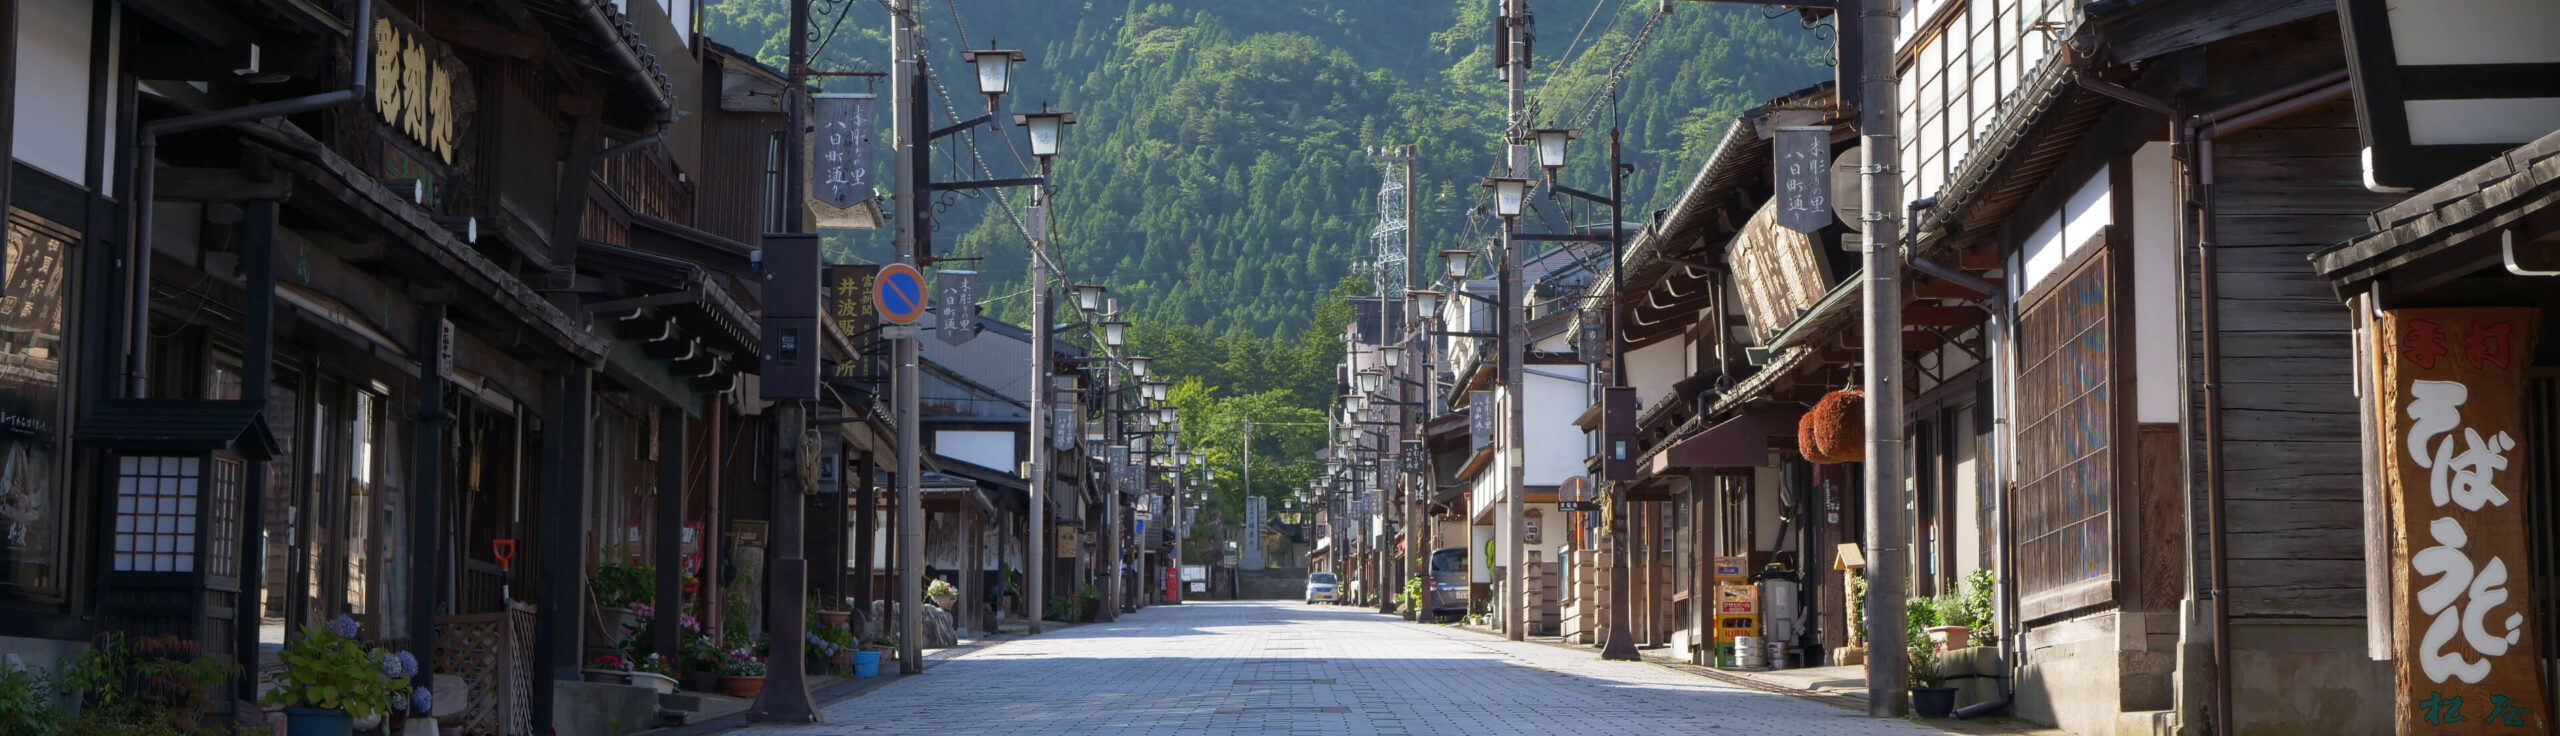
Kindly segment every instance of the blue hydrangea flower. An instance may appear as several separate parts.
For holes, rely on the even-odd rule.
[[[399,659],[387,653],[376,655],[377,664],[386,678],[398,679],[403,677]]]
[[[345,616],[340,616],[329,621],[329,633],[335,634],[351,639],[356,638],[356,620]]]
[[[433,698],[429,689],[425,688],[418,688],[413,691],[411,706],[411,716],[426,715],[432,712]]]
[[[401,673],[398,677],[405,678],[413,677],[420,672],[419,663],[411,652],[403,650],[393,654],[400,666]]]

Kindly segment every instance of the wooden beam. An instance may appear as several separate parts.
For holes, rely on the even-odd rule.
[[[474,13],[433,13],[426,19],[430,35],[453,45],[511,59],[528,60],[540,56],[550,48],[546,39],[539,35],[499,25]]]
[[[1983,310],[1971,307],[1957,307],[1922,305],[1913,305],[1903,307],[1904,324],[1926,326],[1969,326],[1982,323],[1987,315]]]
[[[237,169],[177,167],[164,167],[159,170],[155,182],[155,199],[170,201],[205,202],[238,202],[256,200],[289,200],[293,192],[292,180],[283,177],[259,178]]]

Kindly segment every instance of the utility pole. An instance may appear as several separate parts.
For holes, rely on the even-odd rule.
[[[898,641],[901,673],[921,673],[923,524],[919,433],[919,332],[893,338],[893,409],[897,452],[899,589],[893,598],[900,616]],[[925,131],[919,129],[916,112],[924,102],[914,27],[914,0],[890,0],[892,76],[894,201],[901,214],[895,218],[894,241],[899,263],[920,268],[918,244],[927,207],[918,174],[922,169],[918,149]],[[793,44],[802,44],[806,34],[795,26]],[[803,9],[809,0],[794,0]]]
[[[1119,370],[1108,370],[1105,392],[1109,399],[1103,406],[1108,439],[1106,446],[1120,451],[1104,453],[1108,462],[1104,510],[1102,522],[1103,547],[1101,600],[1097,608],[1096,623],[1115,623],[1121,607],[1121,564],[1123,548],[1120,514],[1122,502],[1122,475],[1130,472],[1126,462],[1125,417],[1126,389],[1122,388]],[[1120,309],[1116,297],[1106,301],[1106,313],[1117,315]]]
[[[1871,717],[1897,717],[1905,713],[1908,697],[1906,635],[1904,540],[1908,526],[1904,513],[1902,385],[1903,364],[1900,272],[1899,173],[1895,168],[1898,141],[1893,56],[1897,5],[1883,0],[1861,0],[1842,4],[1860,9],[1861,94],[1859,101],[1864,239],[1864,389],[1865,459],[1861,465],[1865,486],[1867,636],[1871,644],[1867,662],[1868,706]]]
[[[1044,228],[1031,246],[1033,251],[1029,271],[1029,288],[1032,301],[1032,375],[1029,406],[1031,420],[1029,506],[1027,545],[1024,569],[1028,633],[1035,635],[1043,633],[1045,616],[1044,584],[1047,570],[1046,505],[1050,487],[1051,437],[1054,431],[1050,404],[1054,387],[1052,374],[1052,307],[1049,300],[1049,275]],[[1046,208],[1045,186],[1035,189],[1035,207]],[[1040,221],[1046,222],[1045,210]]]
[[[1612,591],[1608,605],[1608,640],[1604,647],[1603,659],[1635,662],[1642,658],[1636,647],[1632,613],[1633,598],[1628,561],[1632,554],[1631,503],[1627,497],[1627,482],[1611,482],[1608,502],[1611,506],[1609,534],[1614,540],[1609,572]],[[1621,157],[1621,132],[1618,114],[1616,81],[1610,81],[1612,125],[1609,144],[1609,201],[1611,221],[1611,298],[1624,300],[1621,252],[1624,242],[1621,184],[1625,170]],[[1609,336],[1608,362],[1609,366],[1608,387],[1625,387],[1624,340],[1618,324],[1610,324],[1606,331]],[[1708,591],[1698,591],[1695,605],[1706,605]],[[1609,309],[1610,321],[1616,322],[1621,309]]]
[[[1499,319],[1502,351],[1501,382],[1504,389],[1504,506],[1502,512],[1507,529],[1504,533],[1506,574],[1503,585],[1512,606],[1511,614],[1503,618],[1507,640],[1524,641],[1532,599],[1527,589],[1525,515],[1524,360],[1528,335],[1522,312],[1520,269],[1524,255],[1515,220],[1504,220],[1500,242],[1501,315]],[[1533,162],[1527,147],[1515,144],[1525,112],[1529,46],[1527,40],[1527,0],[1502,0],[1507,56],[1503,74],[1508,88],[1504,137],[1509,177],[1528,178]]]
[[[812,402],[804,397],[778,400],[773,418],[778,436],[773,458],[777,463],[768,497],[772,499],[772,559],[767,568],[767,588],[772,594],[766,608],[768,629],[778,641],[800,641],[806,633],[806,619],[797,614],[807,599],[807,564],[804,547],[804,495],[812,491],[800,469],[808,455],[818,451],[809,434]],[[810,0],[793,0],[784,140],[783,197],[790,207],[781,228],[787,233],[804,233],[803,204],[808,197],[805,147],[808,112],[807,40]],[[804,647],[776,648],[769,658],[775,674],[746,714],[750,722],[815,722],[820,719],[802,665],[806,652]],[[818,296],[816,274],[790,274],[776,269],[770,282],[778,289],[808,289],[808,293],[796,296],[814,306]],[[786,270],[803,266],[795,263],[784,266]]]

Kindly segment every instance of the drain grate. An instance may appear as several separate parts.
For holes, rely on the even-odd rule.
[[[1335,679],[1329,678],[1302,678],[1300,679],[1240,679],[1234,680],[1234,684],[1241,686],[1298,684],[1309,685],[1332,685],[1337,684]]]
[[[1253,706],[1249,707],[1223,707],[1215,709],[1215,714],[1240,714],[1262,712],[1285,713],[1322,713],[1333,714],[1350,712],[1347,707],[1337,706]]]

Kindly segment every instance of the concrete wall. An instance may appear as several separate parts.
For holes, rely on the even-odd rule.
[[[2390,662],[2373,661],[2365,656],[2362,619],[2290,620],[2241,620],[2232,623],[2235,730],[2243,736],[2379,736],[2393,733],[2393,670]]]

